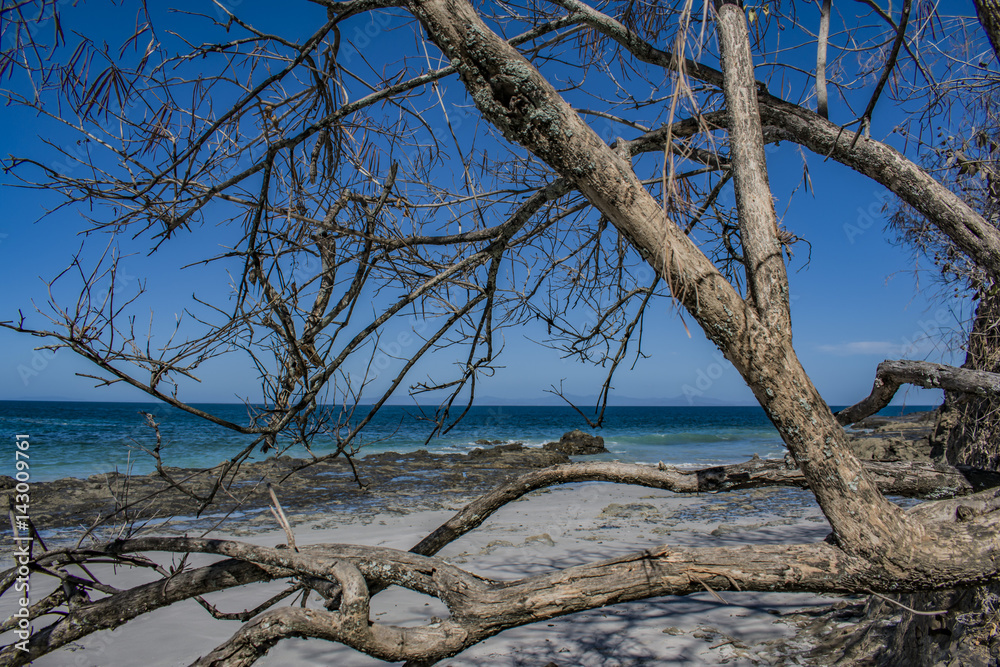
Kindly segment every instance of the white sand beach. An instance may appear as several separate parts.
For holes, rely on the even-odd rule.
[[[508,580],[621,555],[662,544],[698,546],[808,542],[822,539],[830,529],[808,493],[786,489],[683,496],[645,488],[598,483],[568,485],[534,493],[506,507],[474,531],[449,545],[439,555],[445,560],[487,578]],[[455,667],[487,664],[500,666],[529,665],[733,665],[774,664],[784,649],[774,641],[793,638],[796,628],[781,616],[800,608],[834,603],[837,599],[806,594],[722,592],[723,603],[709,591],[681,598],[659,598],[602,608],[501,633],[440,664]],[[239,628],[239,622],[215,620],[193,600],[136,618],[115,631],[98,633],[35,661],[39,667],[71,666],[183,666],[217,646]],[[298,544],[348,543],[408,549],[452,514],[444,510],[292,517]],[[385,664],[345,647],[317,640],[283,640],[258,665],[336,665],[346,667]],[[435,599],[393,587],[373,598],[372,621],[402,625],[421,625],[447,615],[447,609]],[[219,610],[230,612],[252,608],[284,586],[278,581],[206,596]],[[272,546],[286,541],[278,529],[233,538]],[[123,573],[119,567],[114,585],[150,580],[147,572]],[[189,563],[195,565],[210,562],[210,557],[194,556]],[[33,589],[33,599],[40,599],[43,591]],[[794,656],[781,664],[800,664]]]

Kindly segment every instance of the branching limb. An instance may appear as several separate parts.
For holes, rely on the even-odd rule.
[[[688,471],[668,467],[662,468],[633,464],[598,462],[563,464],[528,473],[478,498],[411,549],[414,553],[433,555],[446,545],[482,524],[488,517],[509,503],[537,489],[573,482],[598,481],[638,485],[681,493],[704,493],[773,486],[809,487],[800,469],[788,467],[784,462],[755,459],[745,463]],[[942,494],[966,495],[976,490],[963,473],[954,468],[926,464],[873,462],[865,462],[866,470],[878,481],[883,493],[903,496],[940,498]],[[992,477],[1000,487],[1000,474]]]
[[[836,417],[840,423],[846,425],[854,423],[876,413],[887,406],[902,384],[912,384],[926,388],[939,389],[980,396],[995,396],[1000,394],[1000,374],[942,365],[930,362],[907,360],[883,361],[878,365],[871,394],[860,402],[837,413]]]

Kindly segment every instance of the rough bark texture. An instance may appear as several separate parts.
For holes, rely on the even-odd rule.
[[[716,4],[719,41],[724,77],[723,86],[726,102],[738,219],[754,222],[741,225],[741,247],[748,277],[749,297],[766,324],[780,332],[790,331],[786,270],[778,237],[777,221],[766,168],[762,127],[760,122],[753,63],[743,9],[739,3],[719,0]]]
[[[890,600],[873,595],[859,612],[863,619],[860,624],[833,629],[808,656],[811,665],[877,665],[881,667],[990,667],[997,664],[1000,654],[992,628],[996,628],[1000,598],[996,584],[980,587],[962,587],[950,590],[895,596]],[[916,615],[900,605],[922,612]]]
[[[1000,61],[1000,1],[996,0],[974,0],[978,17],[985,31],[988,36],[995,55]]]
[[[821,14],[817,48],[816,85],[817,113],[825,119],[829,119],[828,100],[828,92],[826,82],[827,55],[831,6],[831,0],[823,0],[820,10]]]

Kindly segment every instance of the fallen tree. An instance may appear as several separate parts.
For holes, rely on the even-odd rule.
[[[717,1],[712,19],[720,50],[718,70],[656,49],[636,28],[573,0],[555,3],[564,10],[511,19],[522,32],[507,40],[494,21],[463,0],[317,2],[328,12],[321,27],[300,42],[262,32],[225,10],[226,31],[236,25],[246,36],[194,47],[178,58],[160,54],[150,22],[151,47],[131,69],[113,64],[76,97],[64,90],[80,84],[60,65],[36,64],[74,103],[77,131],[107,149],[103,160],[75,158],[98,176],[81,177],[31,159],[15,159],[9,167],[43,173],[28,185],[62,193],[70,203],[103,204],[108,217],[91,214],[95,229],[134,228],[158,250],[219,209],[239,222],[238,238],[218,260],[235,260],[233,308],[214,307],[199,320],[206,333],[156,350],[138,340],[128,307],[98,286],[116,273],[117,261],[84,270],[82,256],[73,263],[83,282],[75,307],[56,307],[49,328],[35,328],[21,319],[4,325],[74,351],[98,365],[103,383],[127,382],[152,396],[246,435],[251,442],[219,468],[213,489],[196,497],[207,509],[254,450],[277,452],[327,433],[346,457],[370,415],[351,420],[372,368],[384,357],[402,362],[373,405],[377,411],[427,352],[465,344],[455,379],[416,383],[413,392],[448,391],[433,422],[445,431],[460,397],[473,403],[477,378],[490,373],[503,343],[497,332],[522,317],[543,318],[574,354],[618,368],[652,298],[669,293],[737,369],[780,434],[796,470],[765,462],[699,475],[610,466],[554,468],[484,498],[413,553],[339,545],[294,546],[276,550],[228,540],[142,537],[31,555],[24,566],[62,580],[60,589],[34,606],[33,617],[61,616],[26,639],[26,652],[12,644],[0,651],[4,664],[20,664],[100,629],[117,627],[141,613],[215,590],[276,578],[321,593],[320,607],[276,607],[278,598],[238,616],[245,626],[196,664],[249,665],[287,636],[338,641],[382,659],[429,665],[510,627],[616,602],[704,589],[897,593],[983,583],[999,576],[998,495],[993,489],[904,510],[883,495],[906,488],[971,492],[962,474],[913,465],[904,472],[857,460],[842,429],[793,350],[786,257],[795,236],[779,227],[766,170],[765,140],[789,138],[878,180],[925,215],[990,274],[1000,277],[1000,234],[976,212],[899,152],[864,135],[884,82],[877,85],[858,134],[763,91],[756,79],[746,11],[737,2]],[[691,549],[670,546],[514,582],[485,581],[430,554],[527,489],[563,480],[600,478],[692,491],[757,484],[805,485],[815,496],[833,532],[817,544]],[[677,90],[667,122],[655,131],[612,114],[613,120],[641,132],[639,139],[605,141],[540,70],[550,45],[568,44],[583,26],[582,54],[613,39],[625,55],[711,86],[703,98]],[[339,25],[355,15],[395,7],[426,49],[436,48],[447,66],[414,73],[405,65],[373,86],[362,97],[350,96]],[[177,376],[193,376],[202,362],[235,347],[246,352],[260,371],[267,400],[246,425],[227,422],[178,398]],[[424,156],[416,138],[402,157],[396,147],[427,125],[423,116],[388,127],[364,115],[383,102],[408,119],[419,89],[441,104],[446,130],[457,144],[466,192],[442,194],[433,168],[440,155]],[[436,82],[455,73],[475,105],[475,115],[500,131],[511,161],[467,161]],[[370,620],[370,594],[388,585],[401,585],[442,599],[452,616],[418,628],[390,627]],[[251,77],[218,97],[232,102],[219,114],[206,91],[189,108],[173,101],[135,118],[126,100],[232,83],[227,72],[234,59],[247,66]],[[66,568],[107,561],[152,568],[166,580],[124,591]],[[411,312],[433,313],[436,324],[408,343],[411,353],[380,351],[386,323]],[[143,553],[212,554],[228,559],[193,571],[167,572]],[[597,320],[580,332],[565,321],[563,301],[592,303]],[[735,188],[735,214],[703,219],[730,180]],[[193,77],[188,60],[220,55],[225,66],[212,78]],[[340,379],[347,418],[331,417],[321,398]],[[121,121],[117,145],[94,129],[101,113]],[[661,152],[654,178],[640,178],[642,148]],[[902,18],[884,71],[891,76],[907,26]],[[348,360],[370,354],[361,383],[351,382]],[[699,225],[710,229],[719,251],[711,252],[690,235]],[[38,91],[12,97],[52,117]],[[484,191],[471,174],[510,179]],[[672,155],[700,166],[678,176]],[[3,591],[12,594],[17,569],[5,573]],[[159,458],[153,449],[160,475],[181,489]],[[726,151],[715,142],[717,127],[727,128]],[[677,106],[691,106],[689,118],[675,120]],[[434,217],[427,210],[449,217],[440,234]],[[691,14],[680,11],[681,31],[686,36]],[[481,207],[504,212],[488,223]],[[715,173],[701,188],[689,179]],[[76,57],[67,71],[84,75]]]

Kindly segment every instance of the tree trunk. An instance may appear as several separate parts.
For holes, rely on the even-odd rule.
[[[979,20],[988,36],[998,61],[1000,61],[1000,1],[996,0],[974,0]]]
[[[940,441],[944,443],[944,454],[949,462],[1000,471],[1000,397],[993,395],[962,394],[948,396],[938,427]],[[966,361],[962,368],[993,372],[1000,372],[1000,290],[995,286],[982,290],[972,330],[968,341]]]
[[[526,59],[487,27],[468,3],[427,0],[409,5],[432,39],[457,68],[463,82],[484,118],[499,128],[509,140],[520,143],[570,181],[613,223],[668,284],[671,291],[740,372],[795,457],[843,549],[883,563],[885,568],[899,574],[912,561],[917,533],[898,506],[886,500],[851,452],[846,435],[806,373],[794,352],[788,314],[788,287],[769,189],[765,178],[746,173],[735,182],[749,293],[744,301],[714,265],[671,219],[636,177],[631,165],[604,143]],[[766,166],[745,14],[739,5],[719,2],[717,24],[724,66],[724,83],[735,172],[764,171]]]

